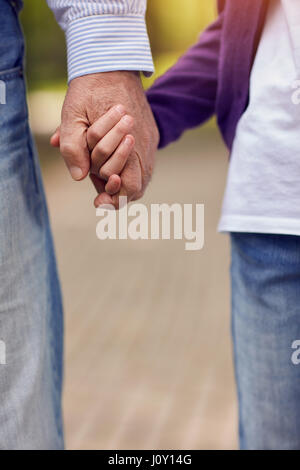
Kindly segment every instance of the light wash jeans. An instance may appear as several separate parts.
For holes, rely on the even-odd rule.
[[[242,449],[277,449],[300,450],[300,364],[293,359],[293,353],[298,352],[291,348],[295,340],[300,340],[300,236],[261,234],[233,233],[231,237],[232,247],[232,263],[231,267],[232,285],[232,325],[236,374],[239,401],[240,443]]]
[[[0,98],[3,103],[3,83],[6,104],[0,104],[0,401],[0,449],[63,449],[63,438],[61,408],[62,367],[62,343],[63,331],[61,298],[47,211],[38,162],[29,128],[22,66],[23,58],[23,40],[17,17],[18,1],[0,0]],[[232,246],[232,325],[236,374],[239,402],[241,449],[300,449],[300,366],[292,363],[292,343],[300,337],[300,238],[291,236],[248,234],[231,234]]]
[[[19,1],[0,0],[0,87],[1,91],[0,118],[0,341],[0,449],[63,449],[63,437],[61,409],[63,320],[61,296],[45,199],[37,156],[29,129],[23,72],[23,39],[18,20]]]

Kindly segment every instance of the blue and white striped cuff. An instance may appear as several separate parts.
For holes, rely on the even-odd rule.
[[[131,70],[143,72],[147,76],[151,75],[154,71],[153,61],[144,17],[135,15],[122,16],[112,15],[100,15],[96,16],[90,16],[78,19],[70,23],[67,29],[66,34],[68,57],[68,79],[70,81],[76,77],[92,73],[122,70]]]

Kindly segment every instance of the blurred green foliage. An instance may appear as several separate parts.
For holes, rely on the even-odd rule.
[[[26,60],[27,76],[30,89],[35,88],[42,88],[51,86],[66,81],[66,56],[64,34],[56,22],[52,13],[47,5],[46,0],[24,0],[24,8],[21,14],[21,19],[26,39]]]
[[[215,14],[215,0],[209,0],[153,0],[148,0],[147,24],[156,67],[156,74],[149,80],[143,80],[147,87],[158,75],[162,73],[173,64],[181,53],[190,45],[196,41],[198,35],[213,18]],[[29,89],[50,88],[64,87],[66,83],[66,56],[64,34],[57,24],[51,11],[47,5],[46,0],[25,0],[21,18],[26,39],[27,47],[26,61]]]
[[[182,52],[189,46],[195,42],[199,34],[213,19],[216,13],[216,5],[215,0],[148,0],[147,19],[148,30],[151,41],[151,46],[155,57],[163,53],[176,52],[178,54]]]

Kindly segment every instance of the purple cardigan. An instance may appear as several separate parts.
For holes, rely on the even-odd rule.
[[[161,77],[157,79],[152,87],[147,91],[147,96],[157,122],[160,133],[160,149],[178,138],[184,130],[200,125],[216,113],[219,128],[227,145],[231,150],[237,124],[247,106],[249,97],[249,79],[252,66],[264,22],[268,4],[268,0],[218,0],[218,7],[219,17],[201,35],[199,41],[184,54],[175,65]]]

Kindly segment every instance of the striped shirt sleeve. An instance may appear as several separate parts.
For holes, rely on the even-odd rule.
[[[142,71],[146,75],[151,75],[154,70],[152,57],[145,20],[145,16],[147,0],[47,0],[48,4],[53,11],[56,18],[66,35],[68,62],[68,80],[70,81],[76,77],[93,73],[120,70],[127,70]]]

